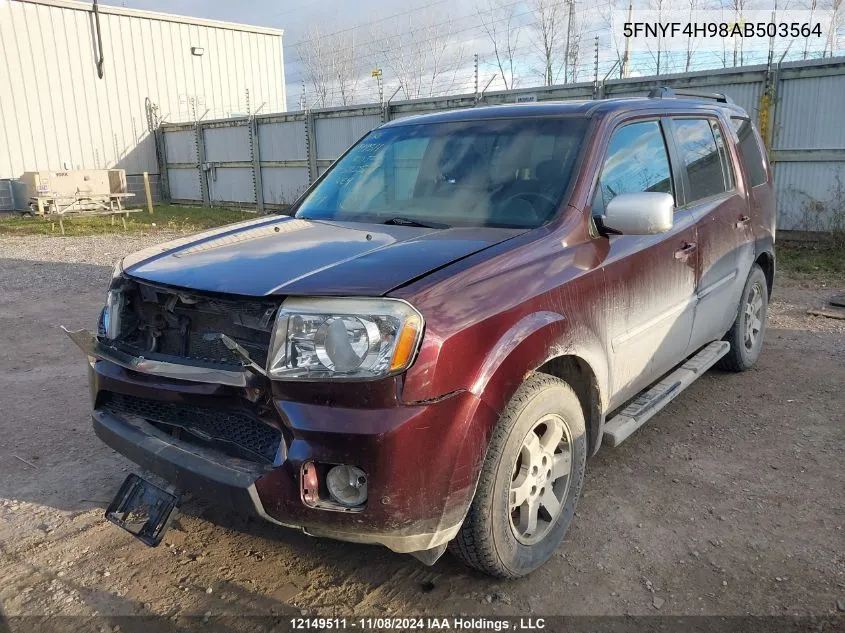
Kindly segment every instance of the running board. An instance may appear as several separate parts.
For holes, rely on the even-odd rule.
[[[643,392],[619,413],[607,421],[604,427],[603,444],[612,447],[618,446],[702,375],[730,350],[730,344],[725,341],[716,341],[706,346],[649,389]]]

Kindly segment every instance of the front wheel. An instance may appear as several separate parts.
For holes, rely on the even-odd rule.
[[[450,545],[451,551],[468,565],[492,576],[514,578],[530,573],[549,559],[561,541],[571,522],[583,482],[587,452],[584,415],[579,399],[570,386],[558,378],[537,373],[528,378],[513,397],[497,423],[471,507],[458,535]]]
[[[752,268],[743,291],[738,313],[734,323],[723,339],[731,344],[731,349],[719,362],[717,366],[722,369],[738,372],[747,370],[756,362],[761,350],[765,334],[768,303],[768,286],[766,277],[759,265],[755,264]]]

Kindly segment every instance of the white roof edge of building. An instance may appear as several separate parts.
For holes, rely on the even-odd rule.
[[[280,36],[284,33],[283,29],[256,26],[216,20],[205,19],[153,11],[127,8],[101,4],[97,7],[100,13],[142,18],[162,21],[195,25],[269,35]],[[17,2],[29,3],[92,12],[92,2],[82,2],[74,0],[11,0]]]

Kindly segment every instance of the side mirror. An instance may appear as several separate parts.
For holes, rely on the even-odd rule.
[[[620,193],[608,203],[605,214],[601,219],[602,228],[609,233],[637,235],[647,235],[663,233],[671,229],[673,225],[674,201],[673,196],[666,193],[652,192]]]

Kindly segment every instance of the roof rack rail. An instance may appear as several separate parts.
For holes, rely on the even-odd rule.
[[[728,104],[734,104],[733,100],[727,95],[723,93],[713,93],[682,90],[675,90],[667,86],[660,86],[650,90],[647,96],[651,99],[674,98],[679,96],[694,97],[709,99]]]

